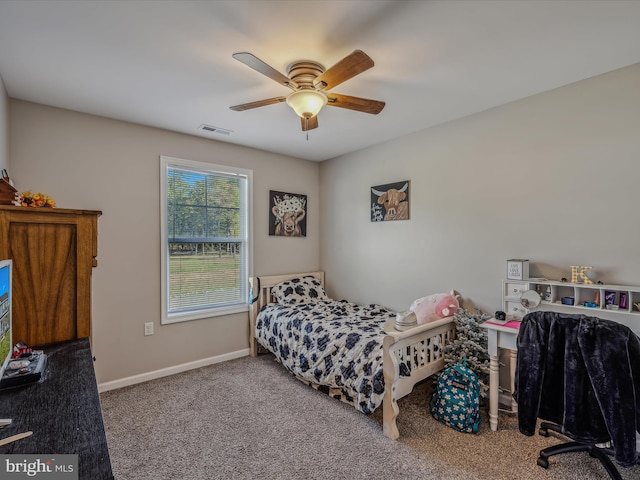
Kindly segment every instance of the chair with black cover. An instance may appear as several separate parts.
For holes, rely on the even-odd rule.
[[[537,464],[545,469],[549,467],[549,457],[563,453],[587,451],[591,457],[596,458],[600,461],[612,479],[617,480],[622,480],[622,478],[609,456],[615,455],[615,451],[607,446],[607,444],[599,445],[592,443],[586,443],[575,441],[569,441],[564,443],[548,447],[540,450]],[[561,426],[553,423],[542,421],[539,430],[539,435],[549,437],[549,430],[564,434]]]
[[[640,415],[640,408],[636,401],[640,399],[640,340],[631,330],[622,324],[594,317],[541,311],[530,313],[523,318],[517,341],[518,352],[514,396],[518,404],[518,418],[520,432],[529,436],[534,434],[538,419],[542,420],[539,433],[547,437],[549,430],[558,432],[569,438],[570,442],[542,449],[537,464],[545,468],[549,467],[549,457],[568,452],[585,451],[600,461],[612,479],[621,480],[620,474],[609,456],[613,456],[619,465],[625,467],[637,464],[636,437]]]

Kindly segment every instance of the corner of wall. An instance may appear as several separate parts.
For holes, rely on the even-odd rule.
[[[9,169],[9,116],[8,111],[9,107],[8,96],[1,74],[0,76],[0,169]]]

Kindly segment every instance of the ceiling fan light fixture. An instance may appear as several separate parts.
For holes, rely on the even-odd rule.
[[[328,100],[327,95],[322,92],[315,90],[300,90],[294,92],[287,96],[286,103],[302,118],[308,118],[316,116],[325,104],[326,105]]]

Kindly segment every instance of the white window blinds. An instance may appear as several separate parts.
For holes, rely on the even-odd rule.
[[[209,315],[216,310],[247,304],[248,264],[248,175],[216,166],[172,159],[165,164],[166,217],[164,241],[166,296],[165,303],[167,322],[184,320],[179,316],[195,313],[197,318]]]

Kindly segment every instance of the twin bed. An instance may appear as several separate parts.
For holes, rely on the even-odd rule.
[[[381,405],[383,409],[383,433],[394,440],[400,437],[396,422],[399,411],[397,401],[411,392],[415,384],[444,368],[444,346],[456,336],[453,316],[403,331],[394,330],[396,314],[378,305],[361,306],[342,300],[330,300],[324,290],[324,272],[314,272],[272,276],[252,277],[250,283],[254,298],[250,310],[250,354],[256,357],[260,346],[272,353],[297,378],[311,386],[353,406],[364,413],[371,413]]]

